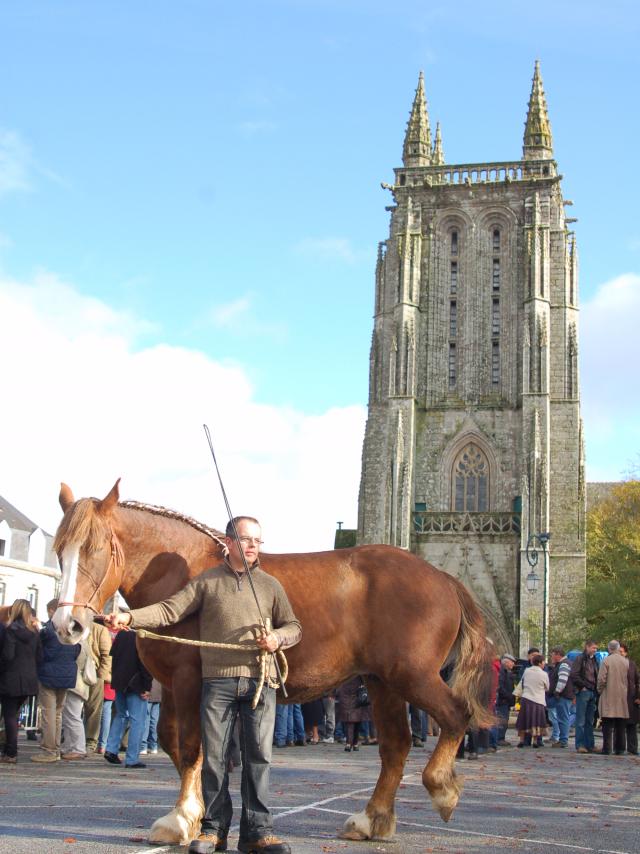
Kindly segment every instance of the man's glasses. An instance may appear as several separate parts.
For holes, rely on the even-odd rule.
[[[259,546],[263,544],[263,540],[252,537],[242,536],[238,538],[242,545],[257,545]]]

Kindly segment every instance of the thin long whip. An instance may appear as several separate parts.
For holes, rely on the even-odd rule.
[[[259,602],[248,563],[242,547],[234,519],[223,483],[216,457],[210,432],[207,425],[203,423],[203,428],[207,439],[213,460],[233,535],[238,546],[238,550],[242,560],[246,576],[248,577],[251,590],[255,600],[262,629],[267,635],[268,629]],[[279,665],[278,658],[274,655],[273,660],[278,678],[284,697],[288,697],[284,682]]]

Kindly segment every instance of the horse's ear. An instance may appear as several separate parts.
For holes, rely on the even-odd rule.
[[[120,478],[118,478],[107,496],[99,502],[99,508],[100,512],[107,514],[111,512],[113,508],[117,506],[119,499],[119,488]]]
[[[70,487],[66,483],[61,483],[61,487],[59,495],[59,502],[63,512],[66,512],[67,510],[75,501],[73,493]]]

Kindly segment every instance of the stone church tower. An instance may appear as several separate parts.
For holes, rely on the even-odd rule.
[[[536,63],[526,120],[522,160],[446,165],[439,125],[433,140],[421,73],[405,137],[402,168],[396,168],[393,186],[383,184],[393,195],[389,238],[380,244],[376,269],[374,327],[371,347],[368,416],[363,452],[358,521],[358,543],[390,543],[413,551],[466,583],[484,613],[490,634],[500,649],[521,653],[532,643],[540,644],[546,602],[552,644],[553,626],[565,605],[582,597],[585,584],[585,477],[578,366],[578,260],[576,242],[563,199],[540,70]],[[550,532],[548,573],[541,558],[535,571],[541,581],[536,592],[527,589],[526,548],[530,535]]]

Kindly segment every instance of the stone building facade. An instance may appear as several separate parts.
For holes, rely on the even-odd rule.
[[[578,366],[578,259],[576,241],[563,199],[540,69],[536,63],[526,120],[522,160],[446,165],[439,125],[433,140],[421,74],[405,136],[402,167],[395,169],[394,185],[382,184],[393,196],[389,238],[380,244],[375,277],[375,310],[371,351],[368,415],[363,452],[358,521],[358,543],[390,543],[410,550],[461,579],[473,593],[486,618],[490,633],[500,649],[521,652],[541,641],[544,617],[551,629],[563,606],[583,595],[585,583],[585,477]],[[525,579],[532,571],[525,554],[530,535],[550,532],[547,573],[541,559],[535,569],[540,581],[536,592],[529,592]]]

